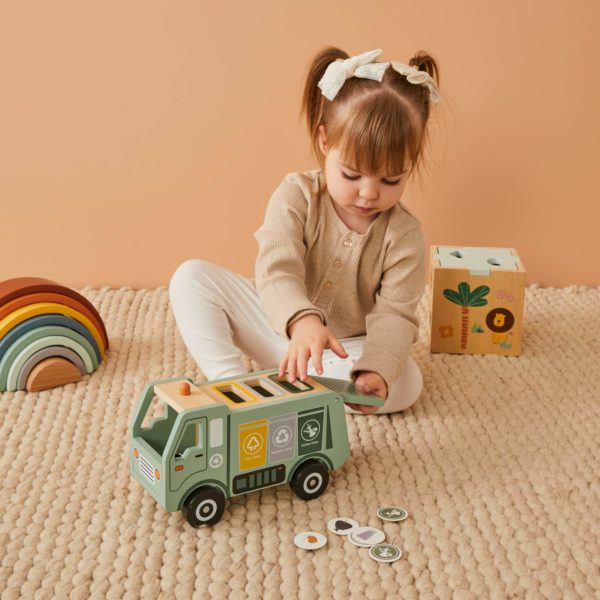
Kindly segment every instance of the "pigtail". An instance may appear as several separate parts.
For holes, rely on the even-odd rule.
[[[412,83],[405,75],[393,68],[386,68],[381,80],[359,77],[348,77],[331,102],[323,96],[318,84],[331,62],[351,58],[348,54],[338,47],[328,46],[317,52],[308,67],[305,78],[300,115],[307,125],[311,147],[321,169],[325,171],[325,155],[321,150],[319,142],[319,128],[322,124],[325,128],[329,147],[337,149],[345,162],[360,172],[372,174],[384,173],[395,174],[402,172],[410,162],[412,171],[418,171],[422,160],[422,152],[427,142],[427,127],[432,103],[430,97],[430,85]],[[409,60],[409,65],[427,73],[437,86],[439,82],[438,62],[425,51],[419,51]]]
[[[439,87],[439,69],[436,60],[429,54],[423,51],[419,51],[409,60],[409,65],[418,68],[418,70],[427,72]]]
[[[345,59],[350,58],[348,54],[342,50],[336,47],[328,46],[319,51],[309,66],[304,88],[301,107],[301,117],[305,119],[308,129],[313,148],[317,156],[321,155],[317,140],[318,139],[317,130],[322,120],[323,112],[323,106],[326,99],[321,93],[318,83],[324,74],[329,64],[338,59]]]

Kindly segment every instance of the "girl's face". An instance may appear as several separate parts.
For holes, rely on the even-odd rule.
[[[334,202],[334,206],[338,215],[347,226],[360,233],[364,233],[378,214],[393,207],[401,198],[407,183],[409,164],[405,165],[405,169],[402,173],[386,174],[379,174],[375,176],[364,175],[353,169],[353,165],[345,165],[341,160],[340,152],[335,148],[328,148],[324,137],[320,137],[321,150],[325,155],[325,176],[329,193]]]

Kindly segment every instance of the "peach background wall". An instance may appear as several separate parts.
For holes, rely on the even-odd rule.
[[[201,1],[94,1],[0,2],[0,239],[1,279],[24,275],[46,276],[67,285],[153,287],[167,284],[171,272],[184,259],[203,256],[251,277],[256,248],[253,232],[259,227],[268,198],[286,173],[315,167],[298,113],[303,80],[309,59],[325,44],[338,45],[352,54],[379,47],[385,51],[380,59],[406,61],[419,49],[428,50],[439,60],[445,104],[434,115],[429,173],[423,183],[408,186],[404,201],[421,218],[428,243],[517,247],[528,270],[528,283],[600,285],[598,250],[600,211],[597,164],[600,134],[598,65],[600,5],[592,0],[378,2],[286,0],[222,3]]]

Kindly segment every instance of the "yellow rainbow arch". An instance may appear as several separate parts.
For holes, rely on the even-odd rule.
[[[83,315],[70,307],[56,303],[43,302],[29,305],[16,310],[6,317],[0,320],[0,339],[7,332],[20,323],[32,317],[44,314],[62,314],[76,320],[86,327],[91,333],[101,349],[101,357],[104,358],[106,351],[102,337],[92,322]]]

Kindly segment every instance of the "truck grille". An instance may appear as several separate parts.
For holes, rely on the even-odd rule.
[[[155,468],[140,452],[139,457],[139,461],[138,463],[140,472],[153,484],[155,483]]]

